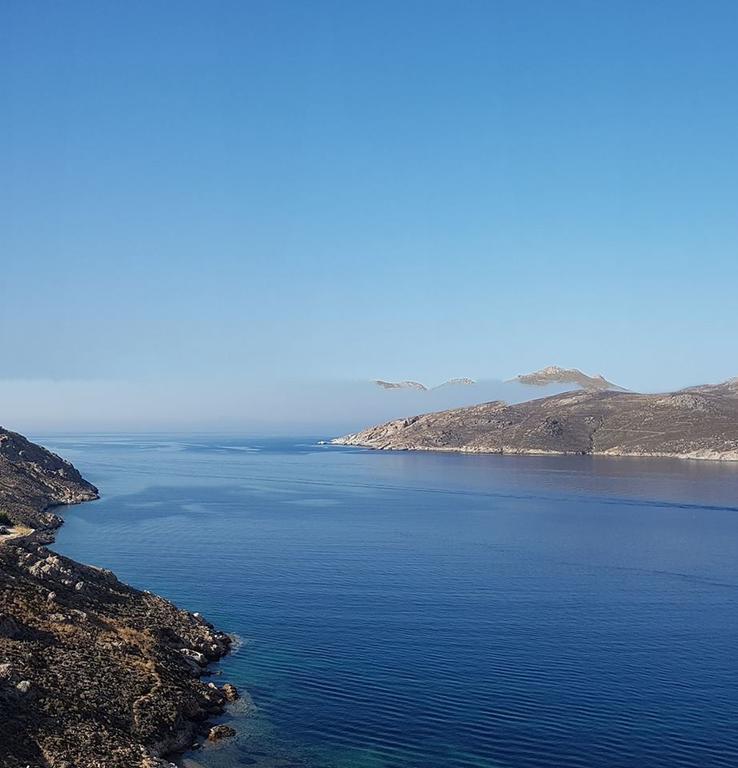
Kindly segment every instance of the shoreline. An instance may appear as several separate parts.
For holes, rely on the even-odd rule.
[[[151,768],[178,768],[174,760],[180,757],[186,752],[197,749],[202,741],[207,738],[211,723],[211,718],[201,721],[184,719],[180,730],[164,741],[148,748],[154,761]],[[147,590],[139,590],[153,598],[164,601],[179,611],[183,611],[209,628],[217,639],[226,644],[224,650],[216,656],[208,657],[205,664],[190,665],[194,671],[198,672],[198,680],[214,675],[212,667],[231,653],[233,642],[232,636],[217,630],[198,613],[181,608],[162,596]],[[55,522],[53,528],[33,530],[14,537],[13,542],[20,540],[46,548],[55,543],[57,531],[64,526],[64,520],[60,515],[54,514]],[[43,511],[53,514],[53,510],[94,502],[102,498],[99,489],[93,498],[50,505]],[[210,689],[221,691],[227,687],[236,693],[233,699],[224,694],[221,700],[222,708],[220,712],[214,710],[219,706],[216,700],[212,714],[212,719],[221,714],[227,703],[240,697],[232,683],[225,683],[220,690],[216,687]],[[57,553],[52,554],[63,557],[78,565],[99,570],[118,579],[113,572],[71,559]],[[197,728],[199,723],[208,727],[208,732]],[[126,584],[130,589],[136,589]]]
[[[465,453],[486,453],[504,455],[577,455],[690,459],[703,461],[738,462],[738,378],[723,383],[658,394],[576,390],[512,405],[497,401],[391,420],[332,440],[332,445],[352,445],[384,450],[429,450]]]
[[[197,614],[181,609],[161,596],[125,585],[108,569],[80,563],[48,549],[65,520],[57,513],[64,507],[99,499],[98,489],[83,478],[70,463],[15,433],[0,429],[0,507],[12,530],[25,529],[20,535],[0,536],[0,742],[3,746],[3,768],[25,768],[29,765],[57,768],[174,768],[173,760],[206,739],[214,741],[236,735],[231,727],[212,723],[239,694],[234,685],[202,680],[213,674],[212,665],[230,653],[233,639]]]
[[[722,453],[713,451],[682,453],[657,452],[583,451],[568,451],[521,449],[500,449],[469,447],[464,446],[454,447],[411,445],[405,446],[375,445],[364,442],[349,442],[351,435],[344,438],[330,439],[329,444],[334,446],[363,448],[378,451],[448,453],[479,455],[511,456],[576,456],[602,458],[662,458],[683,461],[691,460],[695,461],[719,463],[731,463],[738,462],[738,450]]]

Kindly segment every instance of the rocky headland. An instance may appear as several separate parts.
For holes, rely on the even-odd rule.
[[[47,550],[63,520],[52,510],[57,506],[96,499],[99,493],[71,464],[17,434],[0,428],[0,763],[3,768],[151,768],[170,765],[165,755],[191,745],[195,739],[232,735],[228,726],[208,727],[207,719],[222,712],[226,702],[238,696],[235,688],[201,681],[209,664],[229,651],[231,639],[197,615],[181,610],[163,598],[122,584],[109,570],[83,565]]]
[[[738,460],[738,378],[721,384],[701,386],[663,394],[642,394],[604,389],[574,391],[513,405],[500,401],[399,419],[333,440],[333,444],[361,446],[385,450],[422,450],[509,454],[579,454],[637,456],[652,456],[720,460]]]

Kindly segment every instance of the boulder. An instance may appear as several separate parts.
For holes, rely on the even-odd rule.
[[[224,738],[232,737],[236,735],[236,731],[231,727],[226,725],[221,724],[211,727],[208,733],[208,740],[212,742],[218,741]]]
[[[204,654],[198,651],[192,649],[186,648],[181,648],[180,653],[184,656],[193,660],[198,664],[203,667],[207,665],[208,661]]]
[[[233,684],[227,683],[222,686],[222,691],[227,701],[232,702],[238,700],[239,694],[237,688]]]

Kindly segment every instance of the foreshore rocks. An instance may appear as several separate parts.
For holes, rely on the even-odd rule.
[[[223,724],[212,727],[209,731],[208,736],[208,740],[212,742],[218,741],[224,738],[234,737],[236,733],[232,727]]]
[[[221,688],[225,696],[227,701],[231,702],[235,701],[239,699],[239,694],[237,688],[233,684],[227,683]]]
[[[207,719],[222,712],[231,694],[199,679],[210,663],[228,653],[232,640],[198,615],[181,610],[162,597],[128,587],[107,570],[78,563],[46,549],[62,519],[48,510],[54,505],[95,499],[98,493],[70,464],[13,433],[0,429],[0,513],[14,525],[32,529],[28,536],[0,540],[0,765],[4,768],[155,768],[171,765],[165,755],[189,747],[200,733],[209,734]]]

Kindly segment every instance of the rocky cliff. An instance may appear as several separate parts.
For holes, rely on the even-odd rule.
[[[72,465],[15,433],[0,428],[0,764],[5,768],[147,768],[170,764],[159,756],[192,743],[199,731],[206,735],[206,719],[220,712],[233,691],[200,681],[208,663],[226,654],[231,641],[198,616],[179,609],[161,597],[134,589],[120,582],[111,572],[83,565],[51,552],[46,548],[61,520],[51,508],[97,498],[97,490],[83,479]]]
[[[514,454],[582,454],[674,457],[725,460],[738,460],[738,383],[738,379],[719,385],[698,387],[665,394],[641,394],[613,391],[577,391],[512,405],[500,401],[397,420],[334,440],[334,444],[363,446],[391,450],[425,450]]]

